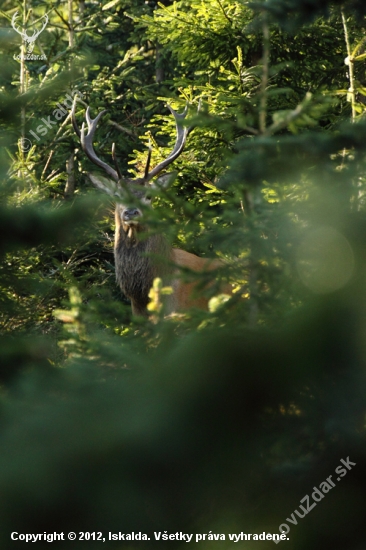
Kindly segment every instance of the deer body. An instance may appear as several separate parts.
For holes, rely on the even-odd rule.
[[[133,315],[147,315],[147,306],[149,302],[149,292],[156,277],[162,278],[164,286],[171,286],[173,290],[171,295],[166,296],[165,312],[170,313],[192,307],[207,308],[207,298],[194,298],[195,282],[187,283],[182,281],[179,275],[180,268],[186,268],[196,272],[210,271],[222,265],[220,260],[204,259],[183,250],[170,247],[164,236],[150,233],[142,223],[142,211],[137,207],[132,207],[128,203],[128,196],[145,205],[150,202],[146,195],[151,186],[147,183],[174,160],[182,151],[190,129],[181,127],[177,121],[185,118],[186,112],[179,114],[169,107],[176,120],[177,137],[174,149],[169,157],[149,172],[151,150],[149,154],[144,177],[133,180],[122,177],[114,154],[114,144],[112,148],[112,155],[115,162],[116,171],[97,157],[93,148],[92,141],[97,124],[104,111],[93,120],[91,120],[88,107],[86,114],[89,132],[85,135],[84,124],[80,133],[75,117],[75,102],[72,113],[73,126],[80,137],[82,148],[92,162],[105,170],[111,179],[107,180],[92,174],[88,174],[94,185],[110,195],[116,200],[115,219],[116,224],[114,253],[115,259],[116,279],[122,291],[131,301]]]
[[[158,260],[162,257],[169,259],[169,249],[168,244],[162,235],[155,234],[141,240],[138,234],[139,232],[137,227],[132,229],[121,222],[119,205],[117,205],[115,212],[116,225],[114,254],[115,260],[116,280],[122,291],[131,301],[132,311],[134,315],[145,315],[147,305],[149,301],[149,292],[156,277],[160,277],[165,279],[168,272],[168,264]]]
[[[156,277],[162,278],[164,285],[171,285],[174,293],[166,297],[165,309],[167,313],[172,313],[178,310],[183,310],[195,306],[203,309],[207,308],[207,299],[203,297],[193,299],[196,283],[184,283],[179,277],[179,268],[188,268],[193,271],[200,272],[216,269],[222,265],[221,261],[201,258],[193,254],[177,248],[171,248],[163,235],[153,234],[139,240],[139,234],[141,230],[139,226],[131,227],[121,221],[121,205],[117,205],[115,212],[116,225],[114,254],[115,258],[116,280],[122,291],[131,301],[133,315],[146,315],[147,307],[149,300],[149,292]]]

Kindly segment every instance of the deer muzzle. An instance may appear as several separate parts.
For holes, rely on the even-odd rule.
[[[139,223],[138,217],[139,218],[141,217],[141,213],[139,209],[135,208],[127,208],[129,209],[125,209],[122,213],[122,221],[127,225],[138,225]]]

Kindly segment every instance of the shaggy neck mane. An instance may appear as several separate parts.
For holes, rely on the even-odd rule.
[[[145,309],[149,301],[148,295],[153,283],[154,278],[163,274],[168,274],[171,269],[165,262],[169,262],[170,258],[170,248],[165,238],[161,235],[154,234],[150,235],[144,234],[145,238],[139,238],[139,231],[137,226],[132,226],[128,227],[126,232],[121,225],[115,243],[115,256],[116,278],[123,292],[132,302],[135,309]]]

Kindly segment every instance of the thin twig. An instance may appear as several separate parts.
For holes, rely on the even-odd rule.
[[[127,128],[120,125],[112,120],[109,120],[108,123],[116,128],[120,131],[125,133],[131,136],[132,137],[137,137],[135,133]]]
[[[232,21],[231,20],[226,13],[222,5],[220,0],[217,0],[220,7],[225,17],[229,23],[231,25],[232,25]]]
[[[63,16],[55,7],[54,9],[55,11],[59,17],[63,22],[68,29],[69,27],[69,23]]]
[[[267,128],[264,134],[266,136],[270,136],[284,128],[286,128],[290,123],[301,115],[311,103],[312,98],[312,94],[308,92],[305,97],[305,98],[297,107],[287,114],[284,118],[277,122],[275,122]]]
[[[342,20],[347,51],[349,72],[349,78],[350,84],[349,93],[351,97],[352,117],[352,121],[354,121],[356,117],[355,93],[354,80],[354,61],[351,50],[349,37],[347,24],[345,16],[342,10]]]
[[[263,15],[263,67],[261,84],[259,116],[259,127],[260,133],[264,134],[266,130],[267,102],[267,88],[269,76],[270,45],[270,38],[269,27],[266,12]]]
[[[42,180],[46,172],[52,157],[54,153],[54,150],[51,150],[46,163],[42,172],[41,176],[41,180]]]

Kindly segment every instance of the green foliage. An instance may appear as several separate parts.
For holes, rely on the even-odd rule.
[[[287,545],[298,550],[330,546],[358,550],[362,545],[365,444],[365,198],[365,53],[363,3],[268,1],[255,3],[189,0],[162,3],[121,0],[103,3],[74,3],[41,1],[26,4],[28,25],[48,11],[49,24],[36,43],[34,51],[46,53],[46,60],[18,62],[20,38],[11,28],[12,15],[25,7],[3,2],[1,44],[4,61],[0,78],[0,266],[0,413],[2,449],[0,472],[1,548],[14,548],[9,532],[30,533],[81,531],[146,532],[154,544],[154,532],[225,533],[228,548],[228,533],[278,532],[284,522],[291,528]],[[202,256],[220,258],[223,265],[210,275],[181,270],[183,280],[198,282],[198,292],[210,299],[209,311],[192,310],[166,316],[162,297],[172,291],[156,279],[151,292],[150,319],[131,318],[130,306],[114,283],[112,203],[94,190],[86,175],[92,165],[81,151],[68,112],[75,94],[80,127],[88,104],[93,116],[107,108],[96,134],[95,149],[103,160],[112,165],[111,146],[114,141],[123,175],[142,175],[150,142],[153,167],[170,154],[175,142],[175,124],[164,103],[180,111],[189,103],[188,126],[194,126],[182,155],[175,162],[171,186],[151,191],[154,209],[142,208],[150,232],[164,233],[173,245]],[[346,457],[357,464],[299,525],[287,521],[301,500],[333,472]],[[91,543],[65,541],[60,547],[89,547]],[[227,282],[233,287],[232,297],[222,290]],[[119,547],[113,540],[103,545]]]

